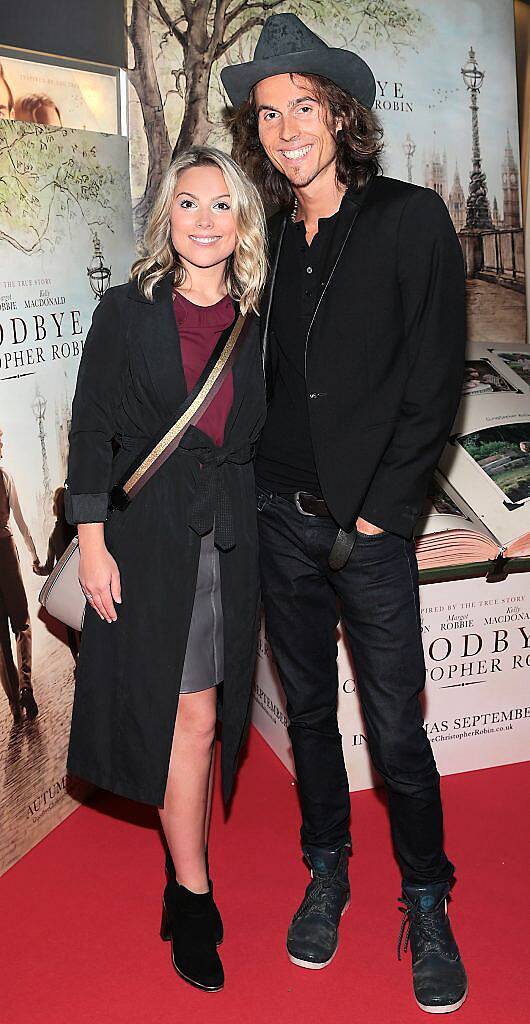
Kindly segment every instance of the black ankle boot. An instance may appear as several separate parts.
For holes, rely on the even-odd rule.
[[[348,878],[348,860],[350,847],[346,846],[334,851],[308,845],[303,848],[304,855],[311,869],[312,877],[303,901],[293,918],[288,931],[287,948],[289,959],[298,966],[313,969],[321,969],[329,964],[338,949],[338,928],[341,917],[349,905],[350,893]]]
[[[466,999],[468,987],[467,977],[451,927],[446,908],[446,900],[449,890],[449,883],[435,883],[423,886],[403,885],[402,911],[405,915],[403,920],[398,943],[398,959],[401,959],[401,942],[406,929],[404,951],[410,943],[412,958],[413,987],[416,1000],[421,1009],[431,1013],[442,1013],[456,1011]]]
[[[180,976],[193,985],[207,991],[219,991],[224,986],[224,974],[222,964],[218,955],[212,926],[211,893],[196,894],[175,883],[168,882],[164,894],[161,929],[160,934],[163,939],[171,939],[173,966]]]
[[[206,869],[210,893],[212,898],[211,905],[212,923],[214,930],[216,945],[219,946],[223,942],[224,934],[223,922],[218,908],[214,900],[213,893],[213,883],[210,878],[209,874],[208,847],[205,851]],[[176,882],[176,878],[175,869],[169,849],[166,849],[166,855],[165,870],[168,881]]]
[[[34,719],[38,714],[38,707],[32,689],[26,686],[21,688],[20,695],[20,707],[25,709],[27,718],[30,719]]]

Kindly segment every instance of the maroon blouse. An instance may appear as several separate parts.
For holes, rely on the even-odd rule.
[[[174,292],[173,305],[181,343],[181,355],[188,392],[193,388],[204,368],[222,332],[233,323],[235,313],[231,298],[227,295],[213,305],[203,307],[195,304],[178,292]],[[195,425],[210,437],[216,446],[223,446],[225,426],[233,401],[234,394],[232,372],[230,372],[209,407]]]

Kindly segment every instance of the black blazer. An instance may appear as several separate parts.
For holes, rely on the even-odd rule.
[[[322,277],[323,290],[306,339],[306,384],[311,433],[320,485],[330,511],[343,530],[353,530],[358,515],[386,530],[410,538],[423,505],[430,478],[448,437],[458,405],[464,366],[465,338],[465,276],[460,245],[444,202],[434,191],[382,176],[374,178],[361,193],[347,190]],[[278,258],[287,216],[280,211],[269,222],[272,270],[262,306],[261,339],[269,400],[274,387],[275,355],[270,316]]]

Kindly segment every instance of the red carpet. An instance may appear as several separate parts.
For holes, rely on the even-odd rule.
[[[399,1024],[430,1019],[411,1001],[409,960],[398,964],[395,949],[401,917],[396,908],[400,876],[391,854],[384,805],[373,791],[352,796],[354,853],[351,863],[352,904],[341,926],[341,947],[331,966],[317,973],[292,967],[284,952],[285,929],[307,881],[297,842],[298,817],[295,790],[290,777],[258,735],[253,732],[230,819],[225,824],[218,796],[215,806],[210,860],[227,936],[221,949],[227,980],[224,992],[212,995],[192,990],[173,973],[168,948],[158,937],[163,860],[155,812],[103,794],[73,815],[0,880],[3,950],[1,959],[0,1024],[171,1024],[188,1020],[194,1024],[292,1024]],[[447,850],[459,868],[451,914],[470,977],[468,1003],[451,1019],[466,1024],[528,1024],[530,1013],[528,958],[530,891],[528,879],[530,763],[450,777],[444,780]]]

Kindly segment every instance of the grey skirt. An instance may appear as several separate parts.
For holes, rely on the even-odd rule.
[[[214,534],[213,530],[201,539],[196,590],[180,688],[180,693],[190,693],[205,690],[215,686],[224,679],[224,639],[219,558],[219,553],[214,544]]]

